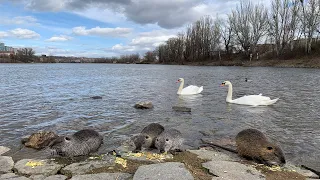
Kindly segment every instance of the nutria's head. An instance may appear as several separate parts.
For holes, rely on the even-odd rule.
[[[53,140],[58,137],[54,132],[50,132],[40,131],[41,132],[33,133],[24,143],[24,145],[27,147],[29,147],[37,149],[41,149],[45,147]]]
[[[141,134],[140,138],[141,138],[142,147],[145,148],[150,148],[152,146],[153,140],[153,139],[150,135],[146,134]]]
[[[160,151],[160,153],[168,152],[171,148],[173,143],[171,138],[165,136],[161,136],[161,137],[156,138],[155,144],[156,148]]]
[[[269,166],[276,165],[283,165],[286,163],[284,155],[281,149],[278,145],[270,143],[269,143],[265,145],[267,146],[261,147],[263,148],[261,151],[261,162]]]

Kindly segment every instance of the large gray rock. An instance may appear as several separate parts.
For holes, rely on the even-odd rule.
[[[31,176],[32,175],[38,175],[40,174],[46,176],[55,175],[63,166],[64,165],[58,164],[56,162],[46,159],[48,160],[32,159],[23,159],[19,161],[14,165],[14,168],[17,172],[18,174]]]
[[[194,179],[190,172],[186,169],[183,163],[175,162],[166,162],[168,163],[164,163],[147,165],[140,166],[134,175],[133,180],[180,180],[178,179],[185,180],[192,180]]]
[[[219,161],[223,160],[224,161],[231,161],[234,159],[224,153],[214,150],[210,150],[200,149],[198,150],[187,150],[190,152],[194,154],[198,155],[198,158],[206,160],[210,160]]]
[[[12,170],[14,166],[14,162],[12,158],[13,157],[5,156],[0,156],[0,174],[4,173],[8,173],[12,172]]]
[[[62,175],[54,175],[47,177],[43,175],[33,175],[29,177],[31,178],[29,179],[36,180],[65,180],[69,177]]]
[[[0,146],[0,155],[1,155],[9,151],[11,149],[9,148],[4,146]]]
[[[252,167],[241,164],[237,162],[223,161],[210,161],[202,164],[204,168],[207,168],[210,172],[211,173],[219,177],[214,177],[213,180],[217,179],[230,180],[260,180],[265,179],[265,176],[259,172],[259,171]]]
[[[67,178],[67,176],[61,175],[54,175],[52,176],[47,177],[43,180],[66,180]]]
[[[132,175],[127,173],[101,173],[97,174],[91,174],[81,175],[77,175],[71,178],[71,180],[128,180],[132,178]]]
[[[8,173],[6,174],[0,175],[0,179],[3,180],[31,180],[28,178],[23,176],[19,176],[13,173]]]
[[[76,163],[71,164],[65,167],[61,170],[61,173],[70,177],[70,176],[79,175],[85,174],[91,171],[91,170],[103,167],[114,166],[115,164],[115,157],[110,155],[106,155],[100,160],[87,160],[82,162]]]

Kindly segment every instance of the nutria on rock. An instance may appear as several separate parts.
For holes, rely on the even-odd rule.
[[[248,159],[251,159],[260,163],[262,163],[270,166],[275,165],[281,165],[285,164],[285,160],[284,155],[280,147],[277,145],[269,141],[265,135],[261,132],[255,129],[245,129],[237,134],[236,139],[237,151],[239,155]]]
[[[137,152],[141,151],[142,148],[148,149],[153,148],[155,148],[155,141],[156,137],[164,131],[164,127],[161,125],[157,123],[151,123],[142,130],[140,134],[131,138],[131,149],[133,149],[133,152]]]
[[[57,155],[69,157],[77,156],[88,155],[93,152],[96,152],[99,148],[103,142],[103,137],[97,132],[93,130],[87,129],[86,129],[78,131],[71,136],[61,136],[51,142],[50,141],[49,147],[52,151],[53,155],[57,154]]]
[[[167,129],[169,130],[164,130],[156,139],[155,144],[156,148],[161,152],[159,153],[167,152],[171,152],[182,151],[182,145],[184,140],[182,137],[182,136],[181,132],[175,129]]]

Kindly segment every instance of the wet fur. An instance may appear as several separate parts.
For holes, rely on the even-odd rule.
[[[156,137],[164,131],[164,127],[161,125],[157,123],[151,123],[142,130],[140,134],[132,138],[132,140],[134,143],[134,152],[138,152],[141,151],[142,148],[150,149],[151,148],[155,148],[155,141]]]
[[[261,132],[255,129],[247,129],[238,133],[236,137],[237,151],[239,155],[248,159],[251,159],[258,162],[258,163],[262,163],[270,166],[273,165],[281,165],[285,164],[285,160],[284,155],[280,147],[277,145],[269,141],[265,135]]]
[[[164,131],[156,138],[155,145],[157,149],[158,149],[160,153],[167,152],[175,153],[177,151],[183,151],[182,145],[184,140],[182,137],[182,136],[181,132],[175,129],[169,129]]]
[[[103,142],[103,137],[99,135],[99,133],[93,130],[88,129],[84,129],[77,132],[71,136],[61,136],[54,140],[49,144],[49,148],[53,151],[53,154],[57,154],[57,155],[70,157],[77,156],[88,155],[93,152],[96,152],[99,148]]]

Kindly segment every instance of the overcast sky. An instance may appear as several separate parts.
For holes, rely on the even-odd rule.
[[[179,32],[185,30],[186,25],[195,21],[205,15],[224,17],[239,3],[239,0],[0,0],[0,42],[4,42],[6,45],[16,47],[30,47],[34,48],[37,54],[72,56],[101,57],[107,57],[138,52],[142,53],[148,50],[152,50],[158,45],[170,38],[175,36]],[[269,2],[268,0],[253,1],[262,3]]]

